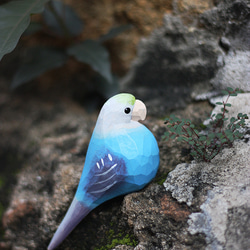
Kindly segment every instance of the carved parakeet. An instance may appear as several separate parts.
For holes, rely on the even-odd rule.
[[[123,93],[114,96],[107,101],[103,106],[98,117],[89,145],[81,178],[74,198],[64,218],[53,237],[47,249],[51,250],[57,247],[89,212],[102,203],[117,196],[140,190],[155,177],[159,164],[159,150],[156,140],[153,135],[145,126],[137,121],[144,120],[146,116],[146,108],[143,103],[130,94]]]

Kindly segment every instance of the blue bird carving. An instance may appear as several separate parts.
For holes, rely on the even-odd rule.
[[[152,133],[142,124],[137,121],[144,120],[146,116],[146,107],[140,100],[136,100],[134,96],[130,94],[123,93],[114,96],[107,101],[103,106],[98,117],[89,145],[82,174],[75,196],[63,220],[54,235],[48,247],[48,250],[54,249],[61,243],[89,212],[102,203],[117,196],[140,190],[154,178],[157,172],[159,164],[159,149],[156,141]]]

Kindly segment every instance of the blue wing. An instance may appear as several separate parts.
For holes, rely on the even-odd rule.
[[[113,190],[119,185],[120,185],[124,182],[126,175],[126,166],[124,160],[116,156],[110,152],[106,152],[101,158],[97,158],[92,161],[92,166],[89,175],[89,182],[87,186],[85,186],[85,191],[89,194],[95,199],[97,199],[107,194]]]

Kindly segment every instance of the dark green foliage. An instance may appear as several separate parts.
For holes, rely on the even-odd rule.
[[[19,39],[22,34],[27,28],[30,22],[30,15],[35,13],[39,13],[43,11],[44,5],[49,0],[15,0],[7,3],[3,5],[0,5],[0,61],[4,55],[12,51],[16,46]]]
[[[77,36],[82,32],[83,28],[83,24],[82,20],[78,17],[76,13],[70,6],[66,5],[59,1],[50,1],[47,5],[44,12],[43,13],[44,20],[46,24],[50,29],[50,30],[54,32],[51,34],[57,35],[61,37],[70,37]]]
[[[189,144],[191,148],[191,155],[197,160],[202,160],[206,162],[210,162],[224,147],[231,147],[234,140],[242,138],[243,134],[240,129],[245,126],[245,119],[249,119],[246,114],[239,113],[236,117],[232,117],[226,127],[224,124],[229,119],[224,116],[228,112],[227,108],[232,106],[228,102],[229,96],[237,96],[237,94],[243,92],[238,89],[226,88],[228,89],[222,92],[227,95],[226,101],[220,102],[215,103],[222,106],[221,113],[211,115],[210,119],[211,119],[210,123],[206,127],[206,131],[199,131],[196,129],[194,124],[192,124],[190,120],[186,119],[181,119],[173,115],[169,115],[171,116],[165,120],[165,124],[167,124],[168,131],[165,132],[164,136],[164,140],[171,139],[177,139],[177,141],[184,142]]]
[[[67,62],[68,58],[72,56],[77,61],[90,65],[92,69],[98,73],[104,79],[101,83],[106,83],[112,85],[115,89],[117,82],[111,73],[109,57],[109,53],[102,43],[116,36],[131,27],[130,25],[124,25],[113,28],[97,40],[80,41],[79,37],[83,30],[83,22],[72,8],[61,1],[53,0],[14,0],[0,6],[0,61],[5,54],[12,51],[16,46],[21,35],[31,35],[38,31],[43,32],[43,37],[48,36],[48,39],[54,39],[56,44],[60,44],[60,48],[39,46],[27,50],[25,60],[20,67],[14,76],[11,86],[14,88],[35,78],[47,71],[61,66]],[[38,23],[30,23],[30,15],[43,12],[43,20],[42,24]]]
[[[107,51],[99,42],[91,40],[87,40],[80,43],[72,45],[67,51],[68,54],[73,56],[79,61],[88,64],[97,72],[101,75],[110,83],[112,83],[112,75],[110,70],[109,55]]]
[[[53,48],[39,47],[35,47],[27,51],[25,61],[20,67],[14,75],[11,87],[14,88],[18,87],[21,84],[29,81],[42,74],[51,69],[62,66],[65,62],[66,62],[67,58],[66,54],[61,50],[51,49]]]

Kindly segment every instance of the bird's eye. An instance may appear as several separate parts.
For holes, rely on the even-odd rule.
[[[127,108],[125,108],[124,112],[127,114],[129,114],[131,110],[128,106]]]

